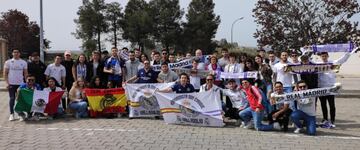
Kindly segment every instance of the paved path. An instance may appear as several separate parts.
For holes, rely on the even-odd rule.
[[[302,134],[296,135],[291,132],[286,133],[278,132],[261,132],[244,129],[230,125],[223,128],[193,127],[192,126],[168,125],[161,120],[147,119],[134,119],[130,120],[126,118],[106,119],[88,119],[76,120],[71,117],[57,120],[45,120],[38,122],[8,122],[8,103],[7,92],[0,92],[0,149],[287,149],[359,149],[360,145],[360,114],[358,113],[360,106],[360,99],[356,98],[340,98],[336,99],[337,111],[337,128],[333,129],[324,129],[318,128],[318,135],[314,137],[307,136]],[[320,118],[320,111],[318,111],[318,118]],[[320,110],[320,106],[316,109]]]

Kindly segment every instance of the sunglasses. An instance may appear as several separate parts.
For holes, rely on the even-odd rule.
[[[213,79],[205,79],[208,81],[213,81]]]
[[[162,53],[163,55],[167,55],[167,53]]]
[[[291,57],[297,57],[299,55],[291,55]]]

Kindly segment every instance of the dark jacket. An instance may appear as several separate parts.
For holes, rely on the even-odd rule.
[[[29,62],[28,65],[28,73],[34,75],[36,80],[36,83],[43,87],[45,86],[46,82],[46,77],[44,73],[47,67],[45,64],[40,61],[39,60],[39,64],[37,64],[34,62]]]

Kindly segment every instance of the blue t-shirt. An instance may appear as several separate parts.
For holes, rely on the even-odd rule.
[[[155,71],[151,69],[147,72],[146,72],[144,68],[143,68],[139,70],[137,74],[138,79],[137,82],[138,83],[157,83],[157,73]]]
[[[121,61],[119,59],[112,57],[108,59],[105,64],[105,67],[108,69],[114,68],[117,71],[115,72],[119,72],[119,68],[120,70],[123,66],[123,62],[122,64]],[[117,81],[121,80],[121,74],[109,74],[108,79],[112,81]]]
[[[175,91],[177,93],[191,93],[195,92],[195,90],[192,84],[187,84],[184,86],[183,86],[178,82],[171,87],[173,91]]]
[[[27,87],[26,83],[22,83],[19,87],[19,89],[26,89]],[[38,90],[42,90],[41,86],[38,84],[34,83],[35,89]]]

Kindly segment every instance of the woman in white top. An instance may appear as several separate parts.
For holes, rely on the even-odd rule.
[[[88,105],[86,101],[85,102],[86,97],[84,91],[83,91],[85,87],[84,79],[82,78],[78,78],[77,81],[74,82],[72,87],[70,91],[69,92],[69,97],[70,101],[69,106],[70,108],[76,111],[75,117],[78,118],[83,118],[88,117],[88,111],[87,109]]]
[[[238,63],[236,61],[236,55],[234,53],[230,53],[229,56],[229,64],[228,64],[225,66],[223,71],[225,72],[232,73],[237,73],[244,72],[244,68]],[[240,79],[235,79],[236,82],[239,86],[240,82]]]

